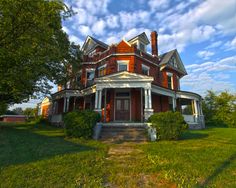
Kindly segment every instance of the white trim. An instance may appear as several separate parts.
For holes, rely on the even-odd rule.
[[[144,67],[145,68],[148,70],[148,75],[150,75],[150,67],[144,64],[140,65],[142,66],[142,71]]]
[[[124,37],[118,44],[118,45],[123,41],[129,46],[131,47],[131,44],[127,41],[126,40]]]
[[[98,69],[99,70],[103,68],[106,68],[107,66],[107,64],[106,64],[99,66]]]
[[[126,65],[127,66],[127,70],[125,71],[129,71],[129,60],[117,60],[117,69],[118,73],[120,70],[119,69],[119,65]]]

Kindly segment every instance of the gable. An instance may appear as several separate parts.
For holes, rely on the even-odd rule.
[[[186,75],[187,73],[187,72],[181,59],[177,50],[175,50],[177,49],[173,50],[164,54],[159,56],[160,60],[161,59],[160,63],[161,67],[161,71],[162,70],[167,67],[171,68],[179,72],[183,75]]]
[[[147,37],[145,33],[145,32],[142,33],[130,39],[128,42],[131,44],[135,43],[136,41],[140,41],[144,44],[146,45],[150,44],[150,42]]]
[[[103,77],[97,78],[95,80],[96,83],[111,82],[124,82],[124,83],[126,82],[139,81],[139,82],[146,81],[144,82],[149,81],[153,81],[153,77],[148,76],[144,75],[136,74],[137,73],[132,73],[125,71],[121,71],[123,72],[120,72],[108,75]]]
[[[117,47],[117,52],[120,53],[133,52],[131,50],[132,48],[130,44],[126,41],[124,39],[119,43],[118,43],[116,47]]]
[[[95,50],[96,47],[99,46],[105,49],[109,48],[108,47],[108,45],[90,36],[88,36],[85,41],[82,47],[83,48],[81,48],[84,53],[84,54],[88,54],[94,50]]]

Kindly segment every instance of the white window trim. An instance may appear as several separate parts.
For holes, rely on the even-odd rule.
[[[107,64],[103,64],[105,65],[100,65],[102,66],[98,67],[98,71],[99,70],[103,68],[106,68]]]
[[[143,64],[142,65],[142,69],[145,68],[148,70],[148,76],[150,73],[150,67]]]
[[[167,72],[167,76],[170,76],[171,78],[171,89],[173,90],[174,89],[173,80],[173,73]]]
[[[95,77],[95,69],[93,68],[89,68],[87,69],[86,70],[86,80],[91,80],[93,79],[88,79],[87,77],[87,73],[93,71],[94,71],[94,76],[93,80]]]
[[[127,65],[127,71],[129,71],[129,60],[118,60],[117,63],[117,69],[118,73],[120,70],[119,69],[119,65]]]

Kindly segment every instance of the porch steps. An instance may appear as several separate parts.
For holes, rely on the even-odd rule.
[[[112,125],[103,125],[101,131],[100,136],[100,140],[107,141],[132,141],[139,142],[148,141],[148,138],[146,128],[144,125],[117,125],[119,124],[115,125],[114,124]]]

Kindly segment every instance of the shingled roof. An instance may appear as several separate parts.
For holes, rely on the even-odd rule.
[[[92,40],[93,40],[98,44],[104,47],[104,48],[108,48],[108,45],[105,43],[93,37],[89,36]]]
[[[170,59],[173,55],[175,52],[176,51],[178,50],[175,49],[173,50],[172,50],[163,54],[159,55],[160,61],[160,65],[163,65],[168,63]]]

